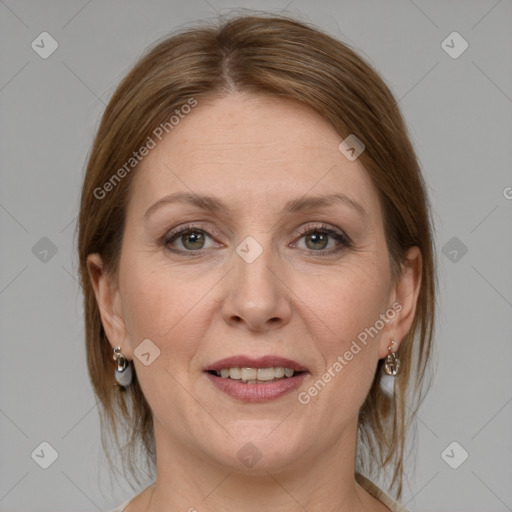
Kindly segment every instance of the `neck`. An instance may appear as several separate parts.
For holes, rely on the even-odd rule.
[[[365,510],[369,496],[355,481],[354,477],[357,434],[357,423],[346,429],[336,442],[326,445],[322,451],[312,450],[283,468],[270,468],[257,464],[250,470],[238,471],[209,458],[201,451],[195,452],[185,443],[172,439],[159,423],[155,422],[155,435],[157,459],[157,478],[147,501],[146,511],[173,512],[177,510],[208,512],[222,510],[243,510],[247,512],[259,512],[263,509],[271,509],[277,512],[317,511],[328,512],[357,512]]]

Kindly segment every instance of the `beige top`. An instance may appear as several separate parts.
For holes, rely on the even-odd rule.
[[[390,512],[409,512],[406,508],[402,506],[366,477],[356,472],[356,481],[370,494],[390,509]],[[130,502],[134,500],[136,496],[135,496],[110,512],[123,512]],[[142,492],[152,485],[151,484],[142,491]]]
[[[370,480],[361,474],[356,473],[356,481],[371,495],[389,508],[391,512],[409,512],[407,509],[392,498]]]

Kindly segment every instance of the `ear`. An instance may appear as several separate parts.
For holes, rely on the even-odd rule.
[[[393,320],[386,331],[386,335],[381,337],[379,348],[379,358],[384,358],[389,353],[388,349],[391,345],[391,340],[395,340],[396,344],[390,350],[396,353],[402,340],[410,330],[414,319],[421,284],[422,268],[422,257],[421,252],[416,245],[407,251],[404,263],[401,265],[402,273],[397,283],[393,286],[391,297],[393,306],[390,308],[397,312]]]
[[[129,343],[125,343],[126,335],[126,329],[123,316],[121,299],[117,283],[115,279],[105,271],[102,259],[99,254],[90,254],[87,258],[87,265],[88,271],[93,287],[100,314],[103,327],[112,348],[121,347],[121,351],[127,359],[132,359],[131,347]]]

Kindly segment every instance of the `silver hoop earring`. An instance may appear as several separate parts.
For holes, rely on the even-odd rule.
[[[392,340],[392,346],[389,347],[388,348],[388,353],[385,359],[384,366],[384,371],[386,375],[395,376],[399,373],[400,367],[400,358],[396,354],[396,353],[391,351],[391,347],[397,343]]]
[[[115,371],[115,377],[118,384],[124,387],[129,386],[132,381],[132,365],[121,352],[120,346],[113,349],[113,359],[117,364]]]

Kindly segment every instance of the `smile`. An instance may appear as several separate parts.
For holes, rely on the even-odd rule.
[[[299,387],[308,373],[308,369],[298,362],[287,358],[270,355],[254,358],[240,355],[221,360],[205,368],[204,372],[209,381],[220,391],[239,401],[248,402],[263,402],[277,399],[291,392]]]

